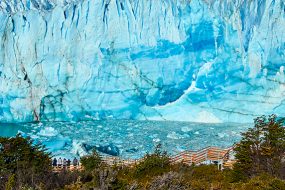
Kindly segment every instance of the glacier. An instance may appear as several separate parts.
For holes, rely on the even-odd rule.
[[[217,123],[228,122],[248,123],[258,115],[275,113],[281,116],[285,114],[285,4],[284,0],[135,0],[0,0],[0,122],[65,121],[74,121],[108,119],[165,120]]]

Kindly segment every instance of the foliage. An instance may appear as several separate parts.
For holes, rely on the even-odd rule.
[[[216,165],[201,165],[201,166],[193,168],[191,180],[191,187],[198,189],[202,188],[203,189],[207,189],[214,184],[212,183],[218,183],[224,180],[224,177],[222,173],[218,168]],[[218,185],[220,184],[215,184]]]
[[[262,173],[267,173],[273,176],[282,177],[282,168],[284,164],[282,162],[285,150],[285,129],[283,126],[283,120],[279,119],[279,121],[275,115],[267,116],[263,116],[256,118],[254,128],[248,129],[248,131],[242,134],[242,138],[240,142],[236,145],[235,149],[237,162],[234,166],[234,179],[238,181],[247,179],[253,177]]]
[[[275,178],[267,174],[261,174],[261,175],[251,178],[250,180],[244,183],[238,183],[233,185],[232,189],[243,190],[281,190],[285,189],[285,181],[277,178]]]
[[[0,138],[1,149],[0,154],[0,174],[2,178],[7,179],[7,185],[10,186],[13,184],[16,186],[23,186],[26,184],[30,184],[35,186],[35,182],[41,178],[40,176],[45,175],[46,173],[51,171],[50,162],[50,154],[45,152],[45,148],[40,144],[33,144],[32,140],[28,138],[23,138],[19,135],[15,136],[17,137],[11,138]]]
[[[161,176],[155,177],[150,183],[146,189],[153,190],[157,190],[174,189],[180,189],[180,190],[189,188],[189,184],[183,180],[182,175],[177,172],[171,172],[173,171],[166,173],[165,173]]]
[[[8,190],[12,190],[15,185],[15,174],[13,174],[9,176],[8,179],[7,184],[6,182],[5,189]]]
[[[80,178],[78,178],[77,181],[69,185],[66,185],[64,188],[64,190],[77,190],[81,189],[83,185],[81,181],[80,182]]]
[[[146,154],[142,161],[138,163],[135,167],[135,177],[138,178],[149,176],[152,177],[158,175],[160,175],[170,170],[170,161],[169,157],[165,151],[164,153],[161,149],[161,144],[158,144],[155,149],[154,153],[152,154]]]
[[[44,146],[40,144],[36,144],[29,138],[24,138],[18,135],[13,138],[0,138],[0,189],[55,189],[63,187],[67,184],[74,183],[81,174],[74,172],[68,172],[64,171],[59,173],[52,172],[50,154],[46,152],[46,150]]]
[[[102,160],[100,156],[94,148],[93,151],[91,155],[88,155],[81,158],[81,163],[85,170],[90,171],[92,171],[97,168],[102,164]]]
[[[33,144],[32,140],[28,138],[22,138],[19,134],[14,138],[0,138],[0,143],[2,146],[2,151],[0,151],[0,159],[2,164],[0,166],[0,171],[2,172],[4,171],[10,173],[14,173],[17,171],[25,169],[32,169],[36,173],[43,173],[47,170],[51,170],[50,163],[50,154],[45,152],[47,150],[40,144]]]

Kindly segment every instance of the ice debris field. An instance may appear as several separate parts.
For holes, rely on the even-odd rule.
[[[34,141],[43,143],[54,156],[61,156],[69,158],[82,156],[92,152],[93,147],[101,154],[105,156],[119,156],[126,159],[131,158],[133,159],[140,158],[148,152],[152,152],[157,144],[161,142],[163,149],[170,154],[174,154],[186,150],[195,150],[209,146],[229,147],[240,139],[240,133],[251,126],[247,124],[204,124],[184,122],[138,121],[120,120],[113,120],[109,121],[88,121],[72,123],[68,122],[61,122],[29,124],[0,124],[0,136],[13,136],[20,132],[24,136],[30,136]]]

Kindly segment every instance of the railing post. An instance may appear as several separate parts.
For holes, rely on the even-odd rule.
[[[208,150],[206,150],[205,158],[206,164],[208,161]]]
[[[218,164],[218,170],[220,170],[220,151],[218,151],[218,158],[217,156]]]

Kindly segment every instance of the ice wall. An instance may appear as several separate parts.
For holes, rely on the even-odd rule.
[[[278,113],[281,117],[285,112],[285,85],[284,80],[285,52],[285,5],[284,0],[136,0],[0,0],[0,122],[20,122],[40,120],[69,120],[103,119],[109,118],[128,119],[178,120],[200,122],[251,122],[254,117],[263,114]]]

